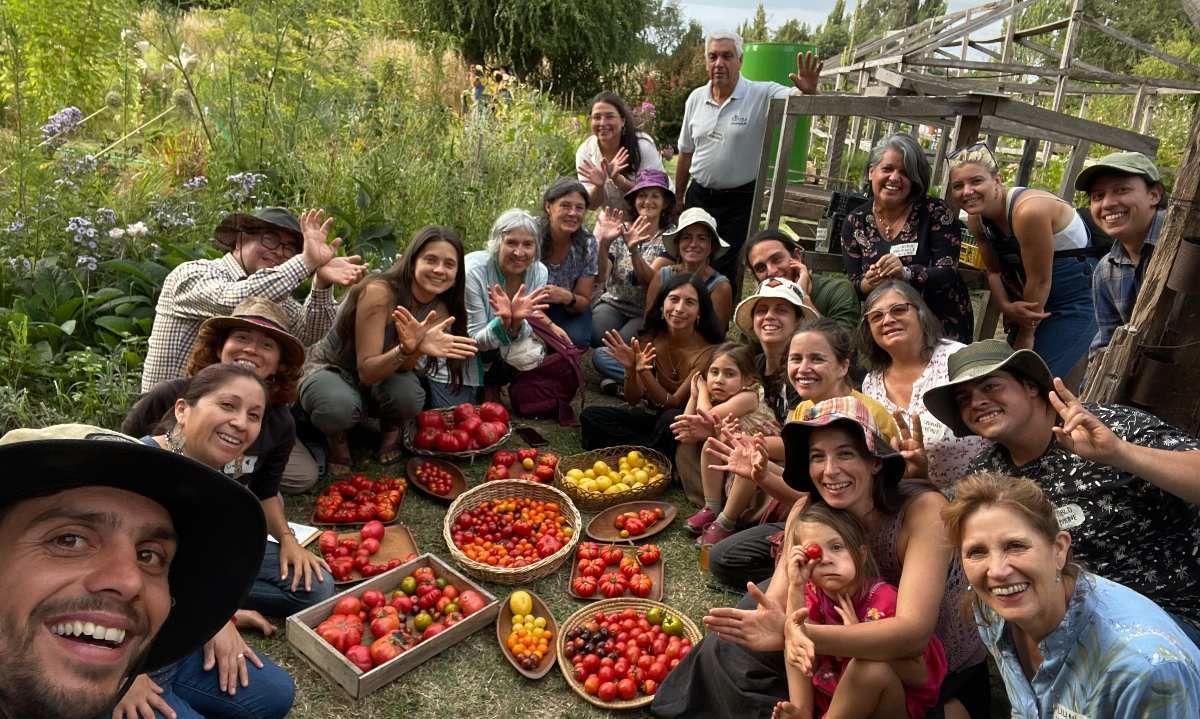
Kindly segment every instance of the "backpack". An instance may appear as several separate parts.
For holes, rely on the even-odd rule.
[[[575,426],[579,423],[571,404],[578,393],[585,398],[585,381],[581,365],[582,350],[556,336],[542,320],[530,318],[529,322],[535,333],[552,353],[548,353],[540,365],[530,370],[518,373],[509,386],[509,398],[514,412],[520,416],[534,418],[556,418],[561,426]]]

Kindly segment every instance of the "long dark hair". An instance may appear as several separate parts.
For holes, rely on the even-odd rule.
[[[887,279],[873,290],[863,303],[863,317],[856,332],[860,352],[869,370],[884,370],[892,364],[892,357],[875,342],[866,316],[868,309],[887,292],[894,291],[903,296],[905,301],[913,305],[917,314],[922,334],[922,358],[927,361],[932,357],[933,352],[943,337],[943,325],[926,303],[919,292],[908,282],[892,279]]]
[[[181,399],[190,407],[194,407],[201,398],[219,389],[234,379],[244,378],[251,379],[263,389],[264,397],[269,401],[271,394],[268,385],[249,368],[242,365],[221,363],[206,366],[190,378],[187,385],[177,399]],[[173,405],[151,433],[159,434],[171,431],[177,425]]]
[[[193,345],[193,349],[185,368],[185,375],[193,376],[208,366],[220,363],[220,357],[224,346],[230,334],[240,328],[232,327],[215,328],[210,325],[202,327]],[[297,399],[299,383],[302,377],[302,366],[289,364],[286,360],[287,354],[282,351],[274,377],[265,382],[269,389],[268,401],[271,406],[292,404]]]
[[[629,159],[629,165],[624,173],[632,177],[641,166],[638,142],[638,129],[636,120],[624,100],[617,93],[610,91],[602,91],[593,97],[589,105],[589,113],[597,102],[601,102],[613,106],[621,117],[623,121],[623,127],[620,136],[620,145],[625,148]]]
[[[709,344],[721,344],[725,338],[725,334],[716,315],[708,292],[703,283],[693,273],[678,273],[671,276],[661,287],[645,319],[643,328],[639,335],[644,338],[652,338],[660,334],[666,334],[669,330],[663,315],[663,306],[669,293],[684,285],[691,285],[697,292],[699,304],[699,315],[696,329]]]
[[[402,256],[385,271],[369,275],[354,286],[343,301],[334,329],[341,342],[341,356],[344,362],[355,361],[355,319],[359,298],[371,283],[385,283],[395,299],[395,304],[411,310],[417,309],[412,291],[416,262],[427,244],[441,240],[452,245],[456,253],[458,265],[453,286],[434,299],[440,300],[453,320],[451,333],[458,336],[468,336],[465,303],[465,276],[464,247],[458,234],[447,226],[427,225],[416,232]],[[446,360],[452,387],[457,390],[461,385],[466,359]],[[428,358],[430,370],[436,369],[439,358]],[[425,317],[417,317],[418,322]]]

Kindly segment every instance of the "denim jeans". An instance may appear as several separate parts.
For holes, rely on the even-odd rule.
[[[585,350],[590,347],[592,336],[592,317],[590,308],[578,315],[569,313],[563,305],[552,305],[546,312],[547,317],[566,332],[575,346]]]
[[[622,364],[612,356],[608,349],[604,347],[601,347],[592,351],[592,363],[597,372],[601,377],[613,379],[619,382],[623,383],[625,378],[625,370]]]
[[[243,608],[258,611],[270,617],[286,617],[320,602],[332,596],[335,592],[333,580],[327,571],[323,571],[324,579],[318,583],[314,577],[311,591],[305,591],[302,583],[295,591],[291,591],[292,574],[285,580],[280,578],[279,557],[279,545],[267,540],[262,565],[248,595],[243,604]]]
[[[178,719],[277,719],[286,716],[293,703],[295,687],[289,674],[260,652],[255,652],[264,663],[261,669],[247,661],[248,686],[238,688],[234,696],[219,690],[217,666],[206,672],[203,668],[203,650],[199,649],[175,664],[151,674],[151,678],[163,688],[162,698],[176,713]],[[156,719],[162,719],[161,713],[155,712]]]

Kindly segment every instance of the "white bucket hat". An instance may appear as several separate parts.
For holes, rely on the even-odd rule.
[[[685,229],[694,224],[700,223],[706,225],[711,231],[712,235],[716,240],[716,244],[710,257],[710,262],[721,256],[730,249],[730,245],[719,237],[716,220],[704,209],[697,207],[687,208],[682,212],[675,227],[662,235],[662,239],[667,252],[673,257],[678,257],[678,251],[677,236]]]
[[[798,284],[783,278],[769,278],[761,282],[754,294],[739,303],[735,311],[734,320],[736,325],[746,337],[753,337],[753,314],[755,305],[762,299],[782,299],[794,305],[805,319],[812,319],[820,316],[816,310],[808,304],[808,298],[804,291]]]

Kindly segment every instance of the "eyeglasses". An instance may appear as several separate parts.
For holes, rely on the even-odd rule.
[[[946,162],[951,163],[957,158],[962,158],[962,162],[968,161],[974,153],[986,153],[987,157],[990,161],[991,168],[997,168],[998,164],[991,148],[985,142],[978,142],[955,150],[947,155]]]
[[[278,233],[270,231],[263,231],[261,232],[245,232],[244,234],[257,237],[259,242],[265,249],[272,250],[281,250],[282,254],[293,256],[299,251],[297,247],[290,237],[285,238]]]
[[[912,303],[906,302],[893,304],[885,310],[878,310],[869,312],[864,316],[864,320],[870,325],[877,325],[883,322],[885,317],[891,317],[897,319],[905,317],[914,306]]]

